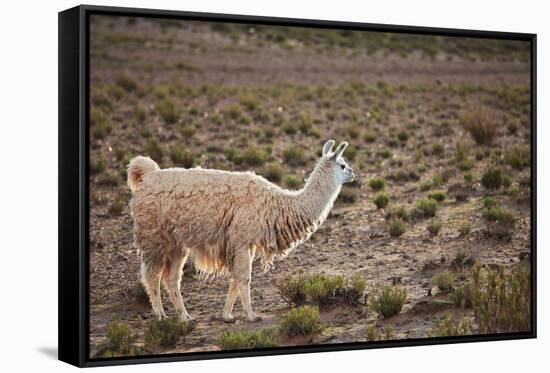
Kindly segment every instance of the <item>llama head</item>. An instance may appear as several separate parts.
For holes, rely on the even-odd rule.
[[[328,162],[333,171],[336,176],[337,180],[342,184],[346,183],[351,182],[355,179],[355,175],[352,168],[349,166],[343,158],[343,154],[346,148],[349,144],[347,142],[343,142],[339,144],[335,151],[332,150],[335,144],[335,140],[328,140],[323,147],[322,155],[322,159]]]

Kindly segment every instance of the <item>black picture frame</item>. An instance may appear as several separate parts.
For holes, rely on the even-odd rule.
[[[536,292],[537,259],[536,240],[536,184],[537,180],[536,157],[536,40],[537,34],[500,32],[345,22],[235,15],[146,9],[81,5],[61,12],[58,19],[59,67],[58,73],[59,91],[58,105],[59,117],[59,279],[59,360],[81,367],[225,358],[379,348],[536,338],[537,333]],[[273,348],[230,352],[223,351],[147,356],[139,357],[90,359],[89,354],[89,210],[89,137],[89,17],[93,14],[171,18],[207,21],[222,21],[274,25],[299,26],[453,36],[522,40],[530,42],[531,51],[531,240],[532,328],[530,332],[423,339],[413,339],[364,343],[360,342],[339,344]]]

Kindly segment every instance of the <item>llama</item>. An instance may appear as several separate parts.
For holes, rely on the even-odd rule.
[[[286,190],[251,172],[234,172],[197,168],[190,169],[176,168],[162,169],[149,157],[137,156],[131,160],[128,167],[128,185],[132,192],[131,208],[134,225],[134,240],[140,254],[142,281],[148,294],[155,315],[160,319],[166,317],[162,306],[160,286],[163,282],[180,320],[192,320],[186,309],[179,289],[184,265],[189,256],[202,273],[217,275],[229,275],[229,288],[221,320],[233,322],[232,310],[238,294],[249,322],[262,320],[252,310],[250,296],[251,271],[254,258],[258,255],[267,271],[275,258],[283,258],[293,249],[308,239],[325,220],[343,184],[354,180],[355,174],[341,156],[349,143],[343,142],[333,151],[335,140],[328,140],[323,148],[322,155],[302,189],[295,191]]]

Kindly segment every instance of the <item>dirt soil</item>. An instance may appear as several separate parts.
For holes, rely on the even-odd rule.
[[[184,146],[193,157],[193,163],[204,167],[263,172],[266,163],[275,162],[282,166],[284,175],[295,175],[301,181],[312,169],[323,143],[330,138],[349,141],[357,152],[346,159],[358,174],[358,182],[345,188],[326,222],[309,240],[264,274],[259,264],[253,268],[252,305],[264,320],[254,323],[246,322],[238,300],[235,309],[236,323],[228,325],[219,320],[229,282],[224,278],[203,279],[189,274],[183,277],[182,292],[187,309],[198,323],[182,344],[161,353],[219,350],[216,338],[223,329],[255,329],[276,325],[289,308],[278,293],[276,284],[287,276],[305,273],[362,274],[368,283],[367,293],[376,286],[397,281],[407,288],[408,299],[400,315],[382,320],[364,304],[357,307],[338,305],[320,309],[326,327],[322,333],[309,337],[282,338],[281,345],[366,341],[366,327],[376,321],[382,331],[386,324],[392,325],[394,339],[426,337],[426,332],[447,312],[470,319],[476,325],[472,310],[459,310],[432,284],[433,273],[450,268],[450,262],[460,252],[467,253],[483,264],[512,266],[530,251],[530,202],[520,185],[521,178],[530,177],[528,169],[517,170],[505,164],[503,154],[512,146],[530,144],[529,82],[529,57],[509,59],[506,52],[475,58],[441,50],[430,56],[418,50],[392,50],[389,46],[372,51],[359,47],[324,47],[321,42],[313,46],[295,39],[264,39],[259,31],[248,31],[235,37],[201,23],[104,18],[91,20],[91,73],[92,107],[105,113],[110,126],[104,134],[92,132],[90,192],[90,335],[91,357],[106,344],[106,326],[116,315],[130,324],[141,339],[145,322],[152,317],[151,306],[136,299],[136,284],[139,279],[139,258],[132,242],[132,221],[127,203],[131,195],[125,184],[125,163],[129,157],[150,152],[153,138],[161,148],[160,166],[181,166],[170,153],[174,145]],[[439,204],[437,215],[443,227],[436,236],[425,229],[432,219],[408,223],[405,235],[391,238],[386,229],[385,215],[392,207],[403,205],[410,210],[428,193],[419,189],[420,183],[442,175],[442,184],[433,189],[447,191],[449,197]],[[509,238],[503,240],[487,236],[481,198],[490,193],[518,217]],[[499,127],[493,145],[479,146],[461,125],[461,115],[477,105],[490,109]],[[479,183],[484,170],[496,161],[512,176],[512,187],[520,189],[520,197],[505,191],[488,191]],[[374,176],[386,179],[390,205],[377,210],[368,183]],[[226,153],[229,147],[242,151],[253,145],[267,154],[260,162],[232,162]],[[294,166],[284,160],[283,151],[295,143],[305,151],[304,162]],[[179,109],[175,123],[168,123],[157,109],[161,100],[171,100]],[[472,161],[471,170],[462,171],[456,164],[455,144],[464,144]],[[453,187],[465,185],[465,174],[471,174],[467,201],[457,201],[452,194]],[[467,221],[471,224],[470,234],[459,234],[459,227]],[[163,300],[168,315],[174,311],[166,295]],[[408,139],[395,140],[402,131]],[[398,177],[399,173],[411,173],[411,177]]]

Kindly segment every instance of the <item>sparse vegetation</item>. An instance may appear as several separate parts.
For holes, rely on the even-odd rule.
[[[418,202],[417,204],[417,208],[421,216],[425,218],[433,217],[436,215],[437,209],[437,203],[434,199],[428,198],[427,199],[423,199]]]
[[[282,317],[281,322],[281,331],[289,336],[302,335],[309,335],[314,334],[322,330],[322,327],[319,310],[318,306],[303,305],[289,310],[287,314]]]
[[[516,169],[520,170],[530,165],[530,151],[529,147],[525,146],[515,146],[505,151],[505,160],[507,164]]]
[[[186,322],[180,320],[175,318],[162,319],[164,320],[152,319],[147,322],[144,335],[145,341],[145,348],[150,351],[154,351],[160,347],[174,347],[179,343],[190,330],[190,329]]]
[[[478,107],[479,108],[471,108],[463,113],[461,118],[462,124],[467,131],[469,131],[475,141],[481,145],[490,145],[497,133],[497,128],[496,121],[494,117],[494,113],[487,109]]]
[[[445,316],[438,321],[433,328],[428,329],[427,334],[428,338],[441,337],[470,335],[472,327],[470,321],[464,318],[459,321],[454,320],[448,312]]]
[[[435,274],[432,279],[433,283],[437,286],[440,291],[446,293],[450,292],[452,288],[454,280],[454,278],[453,274],[449,271],[443,271]]]
[[[385,188],[386,184],[386,183],[383,179],[376,177],[374,178],[372,178],[369,182],[369,187],[374,191],[379,191]]]
[[[504,185],[505,181],[505,174],[500,168],[496,167],[491,167],[486,170],[482,176],[481,183],[485,188],[494,190],[500,188]]]
[[[303,148],[297,145],[291,145],[284,150],[283,154],[283,158],[285,162],[286,163],[290,166],[299,166],[304,164],[305,162],[305,157],[304,153]]]
[[[195,164],[195,156],[184,146],[179,144],[171,147],[170,152],[170,157],[174,163],[178,166],[186,168],[192,168]]]
[[[267,179],[273,182],[279,182],[281,181],[283,176],[284,170],[280,163],[276,162],[273,162],[266,164],[262,171],[262,175]]]
[[[429,224],[427,226],[427,230],[433,235],[437,235],[440,231],[443,225],[441,221],[436,219]]]
[[[369,298],[369,306],[371,310],[386,318],[399,314],[407,298],[407,290],[403,287],[386,285],[379,289],[374,291]]]
[[[223,331],[217,338],[216,343],[224,350],[232,350],[256,348],[265,348],[276,347],[278,346],[277,339],[279,332],[277,328],[264,328],[257,330],[250,331],[242,330],[233,331],[227,330]]]
[[[292,305],[301,305],[305,304],[322,305],[341,302],[353,305],[357,305],[362,298],[366,285],[364,278],[358,272],[347,278],[340,275],[317,274],[309,275],[290,276],[279,282],[277,286],[280,295],[286,302]]]
[[[176,123],[179,120],[182,113],[180,108],[174,104],[174,102],[167,98],[166,98],[158,102],[155,107],[157,112],[161,117],[165,123],[170,124]]]
[[[528,328],[528,287],[507,279],[519,264],[529,266],[531,218],[531,90],[528,83],[529,47],[525,42],[357,31],[216,23],[198,40],[193,22],[140,18],[125,29],[130,20],[114,23],[99,16],[91,21],[90,60],[94,73],[90,75],[89,181],[90,211],[90,320],[110,320],[119,309],[134,339],[129,348],[108,347],[107,323],[94,324],[90,347],[91,356],[106,357],[218,348],[232,350],[295,344],[359,341],[366,337],[369,341],[426,336],[428,327],[432,336],[472,334]],[[246,323],[238,298],[235,307],[236,324],[227,325],[215,319],[224,303],[196,299],[206,287],[225,296],[228,287],[224,280],[206,284],[189,259],[184,272],[183,287],[186,305],[199,324],[196,331],[180,338],[175,346],[162,346],[157,338],[146,344],[147,324],[152,317],[150,301],[141,283],[134,289],[139,269],[133,255],[129,200],[132,195],[126,184],[128,161],[138,155],[151,155],[162,168],[199,166],[211,169],[254,172],[287,189],[297,190],[304,185],[325,141],[330,138],[351,143],[343,155],[357,175],[357,182],[344,185],[328,217],[310,239],[290,254],[286,261],[252,281],[252,308],[264,316],[260,323]],[[318,305],[327,330],[290,338],[280,327],[280,317],[292,307]],[[374,297],[365,286],[376,281],[409,291],[398,317],[374,322],[375,312],[369,309]],[[387,56],[405,61],[412,74],[398,74],[400,79],[389,79],[395,67],[390,63],[378,82],[361,73],[342,77],[329,59],[345,59],[349,72],[360,71],[370,60],[379,63]],[[441,292],[432,282],[433,274],[447,270],[454,278],[449,292]],[[500,276],[496,263],[502,263],[507,284],[490,291],[489,268]],[[483,292],[474,311],[474,265],[482,262],[479,290]],[[284,278],[288,306],[276,291],[287,270],[294,271],[293,281]],[[490,65],[492,73],[477,81],[468,71]],[[175,313],[166,289],[161,289],[166,312],[171,316]],[[321,56],[307,74],[303,74],[307,58]],[[414,74],[426,63],[431,74]],[[313,277],[315,267],[322,275],[310,281],[296,279]],[[275,246],[281,231],[272,230]],[[254,262],[254,273],[261,271],[259,262]],[[263,65],[254,55],[271,62]],[[200,307],[212,310],[201,316]],[[447,61],[462,66],[457,71]],[[440,319],[446,309],[451,316]]]
[[[434,200],[438,202],[442,202],[446,199],[447,195],[446,192],[442,191],[434,191],[427,194],[428,198]]]
[[[288,188],[295,189],[299,188],[303,183],[303,180],[300,178],[294,175],[286,175],[283,179],[283,181],[284,185],[288,187]]]
[[[130,356],[138,353],[135,343],[137,339],[130,326],[127,322],[121,320],[120,318],[116,317],[106,326],[106,334],[108,341],[108,345],[107,349],[104,353],[104,357]]]
[[[466,221],[460,224],[458,229],[459,233],[461,236],[465,236],[469,234],[471,230],[471,223],[468,221]]]
[[[402,235],[406,232],[406,224],[404,220],[402,218],[398,217],[391,217],[386,223],[386,228],[391,237],[398,237]]]
[[[389,196],[388,194],[384,192],[379,192],[375,197],[373,201],[377,208],[379,209],[383,208],[387,206],[389,202]]]
[[[164,154],[164,149],[156,139],[150,139],[146,146],[144,150],[146,155],[147,155],[151,158],[158,163],[162,162],[162,161]]]
[[[475,265],[473,271],[472,302],[476,319],[483,333],[496,333],[529,331],[531,327],[531,299],[530,270],[528,266],[521,265],[507,271],[502,267],[495,271],[489,268],[484,269],[479,265]]]

